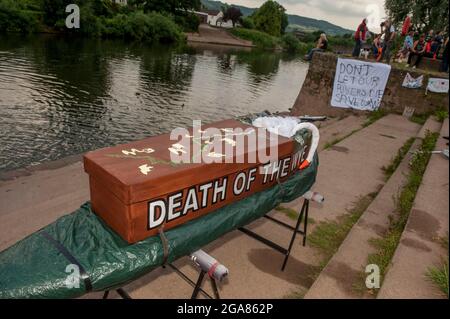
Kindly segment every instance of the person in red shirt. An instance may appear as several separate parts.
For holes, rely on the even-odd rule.
[[[362,43],[366,41],[366,35],[368,31],[367,24],[367,20],[366,17],[358,27],[355,33],[355,46],[353,50],[352,56],[354,57],[358,57],[360,53]]]

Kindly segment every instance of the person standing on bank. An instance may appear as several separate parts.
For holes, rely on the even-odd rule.
[[[368,31],[367,24],[367,20],[366,17],[358,27],[355,33],[354,40],[355,38],[355,46],[353,50],[352,55],[354,57],[359,57],[362,44],[366,41],[366,35]]]
[[[385,59],[388,64],[390,64],[391,56],[391,51],[396,34],[395,28],[394,27],[389,19],[388,19],[380,25],[381,27],[381,32],[384,33],[383,51],[383,55],[382,59]]]

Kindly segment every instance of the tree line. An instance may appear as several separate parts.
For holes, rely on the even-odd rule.
[[[0,0],[0,32],[20,32],[24,33],[37,32],[60,32],[102,37],[118,37],[153,42],[178,42],[184,39],[183,31],[189,31],[198,29],[199,20],[196,15],[187,11],[198,9],[200,5],[200,0],[128,0],[128,5],[124,6],[116,3],[111,0]],[[65,7],[70,4],[76,4],[80,9],[80,29],[66,29],[65,21],[68,14]]]

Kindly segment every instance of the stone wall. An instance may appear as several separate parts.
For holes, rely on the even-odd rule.
[[[429,73],[418,70],[404,70],[393,67],[391,71],[381,104],[380,108],[395,113],[403,113],[405,106],[415,107],[415,114],[422,114],[442,108],[448,109],[449,105],[449,99],[448,94],[441,94],[428,92],[425,96],[425,89],[429,77]],[[332,94],[335,71],[338,56],[331,53],[315,53],[309,67],[308,73],[299,94],[291,111],[295,115],[316,115],[341,116],[352,113],[361,113],[361,111],[331,107],[330,103]],[[424,74],[424,80],[422,88],[418,89],[408,89],[401,86],[407,71],[414,77]],[[445,73],[438,76],[434,75],[432,77],[449,77]]]

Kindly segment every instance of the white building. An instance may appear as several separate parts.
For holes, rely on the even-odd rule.
[[[218,11],[211,10],[207,11],[208,14],[207,23],[213,26],[216,26],[224,28],[232,28],[233,26],[233,24],[231,20],[226,21],[228,22],[223,21],[223,18],[224,14],[222,11]]]

